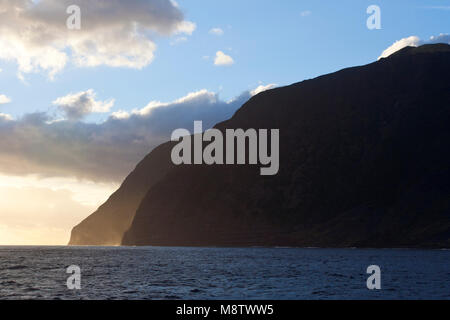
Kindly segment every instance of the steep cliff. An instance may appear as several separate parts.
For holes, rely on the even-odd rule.
[[[134,170],[125,180],[117,191],[95,212],[73,228],[70,240],[69,245],[120,245],[125,231],[129,228],[136,211],[142,199],[150,188],[163,178],[166,173],[173,167],[167,152],[170,148],[169,144],[164,144],[156,148],[139,163]]]
[[[285,87],[266,91],[250,99],[231,119],[215,126],[221,130],[231,128],[280,129],[280,172],[274,176],[260,176],[259,166],[239,165],[183,165],[175,167],[170,164],[170,143],[152,152],[127,179],[119,191],[96,213],[73,230],[71,244],[109,244],[116,244],[124,230],[123,245],[203,246],[319,246],[342,247],[354,246],[369,247],[450,247],[450,125],[450,46],[438,44],[404,49],[389,57],[365,66],[351,68]]]

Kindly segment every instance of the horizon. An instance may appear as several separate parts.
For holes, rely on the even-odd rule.
[[[409,46],[439,43],[450,44],[450,1],[390,1],[376,1],[381,11],[381,29],[368,29],[367,22],[372,14],[366,11],[373,1],[328,3],[324,1],[287,1],[280,7],[278,1],[228,1],[224,3],[205,1],[197,2],[161,0],[157,4],[138,0],[116,2],[106,9],[96,5],[88,6],[86,0],[48,0],[15,2],[11,0],[0,3],[0,130],[3,138],[0,142],[0,246],[65,246],[69,241],[71,229],[91,214],[117,190],[123,180],[152,149],[170,139],[171,131],[180,128],[191,128],[195,120],[202,120],[205,129],[229,118],[250,98],[266,90],[289,85],[347,68],[369,64]],[[66,24],[68,3],[78,5],[81,10],[81,29],[70,30]]]

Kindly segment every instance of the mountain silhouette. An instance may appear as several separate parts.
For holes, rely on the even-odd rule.
[[[70,245],[108,245],[112,244],[170,246],[300,246],[337,247],[449,247],[450,243],[450,45],[436,44],[405,48],[388,57],[368,65],[350,68],[285,87],[265,91],[252,98],[239,109],[231,119],[216,125],[221,132],[228,128],[280,129],[280,169],[276,176],[261,176],[258,165],[175,165],[171,164],[170,153],[174,143],[168,142],[155,149],[138,165],[114,195],[96,212],[72,230]]]

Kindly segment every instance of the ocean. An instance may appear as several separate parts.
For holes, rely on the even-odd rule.
[[[450,250],[378,249],[229,248],[128,247],[21,247],[7,246],[0,248],[0,299],[195,299],[234,299],[238,300],[269,299],[438,299],[450,299]],[[379,266],[381,290],[368,290],[366,282],[369,276],[366,269],[372,265]],[[73,275],[66,272],[68,267],[73,265],[80,267],[81,289],[68,290],[67,279]]]

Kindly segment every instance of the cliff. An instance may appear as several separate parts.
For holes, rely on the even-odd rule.
[[[125,232],[130,226],[136,211],[142,199],[150,188],[163,178],[168,171],[173,167],[168,151],[170,148],[169,144],[164,144],[156,148],[139,163],[134,170],[125,180],[120,187],[99,209],[72,229],[69,245],[120,245]]]
[[[221,130],[231,128],[280,129],[280,172],[274,176],[260,176],[259,166],[239,165],[189,165],[173,166],[169,164],[171,144],[164,145],[150,154],[127,179],[117,193],[93,215],[73,230],[71,244],[90,244],[116,242],[124,231],[122,245],[205,246],[298,246],[363,247],[450,247],[450,147],[450,46],[438,44],[404,49],[387,58],[365,66],[351,68],[285,87],[266,91],[250,99],[231,119],[215,126]]]

